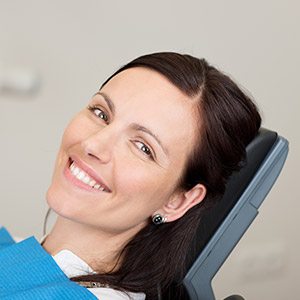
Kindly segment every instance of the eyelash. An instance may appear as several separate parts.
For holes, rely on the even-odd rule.
[[[100,108],[96,106],[87,106],[88,110],[92,112],[93,114],[101,119],[107,124],[109,123],[109,119],[107,113],[106,115],[105,111]],[[144,143],[140,141],[134,141],[134,142],[142,144],[142,147],[138,149],[140,149],[144,148],[145,150],[146,151],[141,150],[149,159],[154,160],[154,156],[152,150]],[[98,110],[99,112],[99,114],[98,114],[94,111]],[[104,117],[100,117],[100,115],[103,116],[104,114]]]
[[[143,145],[142,146],[142,147],[138,149],[146,148],[146,151],[141,150],[142,152],[152,160],[154,160],[154,156],[150,148],[144,143],[140,141],[134,141]]]
[[[89,111],[90,111],[95,115],[101,119],[107,124],[108,124],[109,120],[108,116],[105,112],[105,111],[96,106],[89,106],[87,107]],[[97,109],[100,113],[99,114],[95,113],[95,112]],[[105,117],[101,117],[98,115],[102,114],[102,116],[104,115]]]

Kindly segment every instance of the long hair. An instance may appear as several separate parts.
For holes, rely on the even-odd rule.
[[[188,96],[198,99],[197,109],[200,127],[195,128],[198,139],[197,145],[190,156],[179,181],[179,189],[188,190],[198,183],[201,183],[207,187],[207,195],[201,203],[195,206],[179,219],[175,221],[156,226],[150,222],[129,241],[120,254],[121,263],[119,268],[107,273],[80,276],[71,278],[74,282],[85,281],[99,282],[125,291],[146,293],[147,299],[158,299],[158,289],[164,294],[173,282],[180,282],[183,278],[186,271],[188,251],[204,211],[213,206],[224,193],[226,183],[232,172],[238,170],[245,156],[246,145],[256,136],[261,123],[261,118],[253,101],[226,75],[207,63],[205,59],[199,59],[191,56],[170,52],[162,52],[142,56],[137,58],[120,68],[103,83],[101,88],[112,78],[117,74],[129,68],[140,67],[151,69],[163,75],[173,84]]]

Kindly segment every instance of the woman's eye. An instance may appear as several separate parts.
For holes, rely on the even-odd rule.
[[[93,106],[88,106],[88,109],[98,117],[101,119],[103,119],[107,124],[108,120],[108,117],[106,113],[101,109],[99,107]]]
[[[137,145],[139,149],[152,159],[153,159],[153,155],[151,150],[148,146],[141,142],[137,141],[136,140],[136,145]]]

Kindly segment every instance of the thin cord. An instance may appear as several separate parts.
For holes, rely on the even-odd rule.
[[[51,208],[48,208],[46,215],[44,219],[43,230],[43,237],[46,233],[46,230],[48,218],[50,214],[51,210]]]
[[[159,282],[157,285],[157,294],[158,298],[156,299],[161,300],[162,300],[161,293],[161,288]]]

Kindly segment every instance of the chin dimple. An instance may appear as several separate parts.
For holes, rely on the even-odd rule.
[[[102,191],[106,191],[104,187],[94,179],[92,178],[77,166],[76,165],[74,162],[72,162],[69,168],[73,176],[75,177],[82,182],[91,187],[98,190]]]

